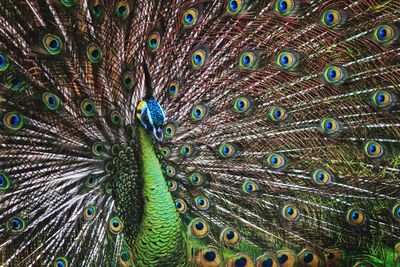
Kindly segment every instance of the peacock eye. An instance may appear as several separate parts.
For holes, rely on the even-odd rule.
[[[334,66],[330,66],[324,70],[324,80],[330,84],[334,84],[332,85],[343,83],[345,80],[347,75],[345,74],[347,73],[345,69],[340,67]]]
[[[255,183],[251,181],[245,181],[242,186],[243,193],[244,192],[250,194],[259,190],[259,186]]]
[[[228,0],[226,3],[226,11],[228,14],[235,15],[240,13],[241,12],[242,12],[244,5],[243,0]]]
[[[374,39],[379,43],[384,45],[392,41],[396,38],[398,34],[396,29],[391,26],[387,25],[381,25],[377,27],[376,26],[374,33]]]
[[[389,92],[382,90],[378,90],[380,91],[375,92],[372,97],[372,104],[379,108],[384,108],[390,106],[394,101],[391,94]]]
[[[178,186],[176,181],[172,180],[168,180],[167,182],[167,186],[168,186],[170,192],[173,192],[177,190]]]
[[[54,264],[53,266],[56,267],[68,267],[68,260],[64,257],[59,257],[55,259]]]
[[[297,255],[292,251],[288,249],[284,249],[277,252],[277,257],[278,261],[281,265],[282,266],[296,266],[297,264]]]
[[[125,0],[121,0],[117,2],[115,6],[115,12],[118,17],[122,20],[125,20],[129,15],[130,11],[130,7],[127,1]]]
[[[170,156],[172,152],[170,148],[168,147],[162,147],[160,153],[162,158],[166,158]]]
[[[218,151],[218,155],[222,158],[227,159],[233,157],[237,152],[236,148],[233,144],[229,143],[222,143],[224,144],[220,144],[217,151]]]
[[[96,108],[95,104],[92,100],[88,99],[84,99],[86,100],[83,100],[80,107],[82,112],[86,117],[90,117],[94,116],[96,112]]]
[[[97,17],[102,17],[104,13],[104,7],[100,4],[95,4],[91,6],[90,10],[93,15]]]
[[[239,65],[240,67],[245,69],[250,70],[254,69],[256,66],[258,61],[258,57],[256,53],[254,52],[244,52],[240,57],[239,61]]]
[[[24,124],[24,120],[22,116],[19,112],[13,112],[15,111],[6,113],[3,119],[3,123],[9,130],[14,131],[16,131],[21,130]]]
[[[9,66],[9,60],[7,55],[0,51],[0,72],[3,72],[7,70]]]
[[[9,219],[7,223],[8,228],[13,232],[21,232],[25,230],[26,225],[25,220],[20,217],[16,216],[14,216]]]
[[[176,200],[175,201],[175,206],[178,212],[181,213],[181,214],[186,212],[187,208],[187,206],[184,200],[182,199],[178,199]]]
[[[200,121],[204,118],[206,114],[207,108],[205,104],[198,104],[194,106],[191,113],[191,120],[194,121]]]
[[[275,3],[275,11],[279,13],[284,16],[287,16],[291,14],[294,9],[295,5],[295,0],[276,0]]]
[[[286,120],[288,116],[287,110],[281,107],[273,107],[268,114],[270,119],[275,122],[280,122]]]
[[[175,134],[176,132],[176,128],[174,124],[170,123],[168,123],[164,128],[164,137],[168,139],[168,138],[172,138]]]
[[[229,266],[233,266],[248,267],[254,266],[253,263],[252,259],[247,255],[243,253],[239,253],[233,257],[229,259],[228,260],[229,263],[231,263],[227,265]]]
[[[301,251],[298,256],[299,262],[301,266],[321,266],[322,264],[321,260],[318,254],[314,251],[310,249],[305,249]]]
[[[171,178],[175,177],[176,175],[176,171],[175,167],[171,166],[172,165],[168,165],[165,167],[165,171],[164,171],[167,176]]]
[[[22,79],[17,75],[11,75],[11,76],[6,78],[5,85],[6,88],[14,92],[21,92],[26,88],[27,82]]]
[[[3,191],[7,190],[10,186],[11,183],[10,180],[7,175],[2,172],[0,172],[0,194]]]
[[[92,187],[96,186],[98,178],[94,175],[90,174],[92,175],[87,176],[85,179],[85,185],[90,188],[94,188]]]
[[[184,157],[189,157],[193,155],[194,151],[194,149],[192,145],[188,144],[183,144],[180,150],[180,154]]]
[[[267,254],[264,254],[258,258],[257,259],[256,266],[259,267],[267,267],[265,266],[272,267],[276,267],[281,266],[278,261],[276,257],[273,255],[269,253],[265,253]]]
[[[92,145],[92,152],[94,155],[99,157],[100,156],[104,155],[106,151],[106,148],[104,144],[100,142],[97,142]]]
[[[160,36],[158,32],[152,32],[148,38],[148,46],[151,51],[155,51],[159,48],[160,44],[161,37]]]
[[[250,100],[248,98],[244,97],[237,97],[234,102],[233,107],[234,107],[234,111],[238,113],[244,113],[250,109],[252,104]]]
[[[134,83],[133,75],[132,72],[128,71],[127,71],[123,73],[122,78],[122,84],[125,89],[129,91],[132,90]]]
[[[364,151],[367,156],[371,158],[377,158],[383,155],[384,151],[383,147],[378,142],[374,141],[368,141],[364,146]]]
[[[208,199],[204,197],[200,196],[195,199],[196,207],[201,210],[206,210],[210,208],[210,203]]]
[[[121,232],[123,228],[123,224],[121,220],[116,216],[117,217],[113,217],[109,222],[109,228],[112,233],[117,234]]]
[[[317,169],[312,173],[312,177],[314,182],[319,185],[325,185],[331,183],[333,179],[333,177],[330,173],[325,170],[321,169]]]
[[[354,267],[373,267],[376,266],[369,263],[371,262],[367,261],[361,260],[363,261],[358,261],[353,265],[351,266]]]
[[[122,122],[122,115],[117,111],[112,111],[110,115],[110,119],[113,125],[117,126],[121,126]]]
[[[295,70],[298,65],[299,61],[299,56],[297,53],[293,52],[283,52],[279,54],[276,61],[277,66],[278,66],[283,69],[288,70]]]
[[[61,3],[62,4],[66,7],[71,7],[75,5],[75,1],[77,0],[59,0]]]
[[[97,210],[95,206],[91,205],[89,206],[84,208],[83,213],[83,217],[84,215],[85,220],[91,220],[95,217]]]
[[[98,45],[93,43],[89,45],[86,50],[86,55],[88,59],[91,63],[98,63],[101,61],[102,57],[102,52]]]
[[[206,59],[206,53],[204,50],[198,49],[192,53],[192,57],[191,61],[193,68],[197,69],[201,68],[205,65]]]
[[[276,153],[271,153],[267,158],[267,163],[270,167],[275,169],[279,169],[285,166],[286,163],[286,159],[281,155]]]
[[[208,225],[203,219],[199,218],[192,220],[189,227],[190,231],[190,233],[194,236],[198,238],[202,238],[208,235],[209,229]]]
[[[63,45],[61,40],[57,35],[53,34],[47,34],[42,37],[42,45],[45,49],[50,55],[57,55],[62,51]]]
[[[220,237],[221,241],[226,245],[231,246],[237,245],[238,244],[240,240],[240,236],[238,231],[235,229],[231,227],[227,227],[221,232]]]
[[[400,222],[400,204],[396,204],[393,208],[392,211],[392,215],[395,220],[399,222]]]
[[[197,172],[190,174],[189,177],[189,182],[194,186],[201,186],[204,182],[204,180],[203,175]]]
[[[320,125],[321,128],[323,132],[329,135],[333,135],[337,133],[339,130],[339,123],[336,119],[330,118],[325,118],[321,120]]]
[[[344,23],[344,20],[342,14],[338,11],[333,9],[329,9],[325,11],[324,12],[322,16],[321,21],[323,24],[325,26],[329,28],[333,28],[339,25]]]
[[[300,217],[300,212],[297,207],[296,207],[293,205],[285,205],[282,210],[282,214],[284,218],[290,221],[297,221]]]
[[[356,209],[352,208],[354,209],[349,209],[346,216],[346,219],[348,223],[354,226],[359,226],[363,225],[366,221],[366,217],[363,211]]]
[[[197,265],[196,266],[212,267],[215,266],[221,266],[222,258],[222,257],[219,251],[214,247],[208,247],[203,249],[197,254],[197,255],[195,260]]]
[[[123,262],[127,262],[132,258],[129,252],[125,251],[122,251],[120,255],[120,257]]]
[[[198,13],[197,9],[193,8],[189,8],[191,9],[186,10],[183,15],[182,18],[182,22],[185,28],[189,28],[195,26],[198,20]]]
[[[51,110],[55,110],[59,108],[60,104],[60,100],[59,97],[52,93],[48,92],[47,92],[42,95],[42,100],[45,105],[47,109]]]
[[[173,81],[169,84],[168,88],[168,92],[171,97],[173,97],[177,95],[179,91],[180,87],[179,83],[177,82],[179,81]]]
[[[330,247],[326,249],[325,250],[323,254],[325,259],[325,260],[329,265],[327,266],[340,266],[343,256],[343,252],[339,249],[335,247]]]

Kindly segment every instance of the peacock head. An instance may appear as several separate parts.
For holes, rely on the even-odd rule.
[[[159,142],[163,142],[163,127],[165,123],[166,119],[165,113],[164,111],[156,99],[151,98],[144,100],[140,101],[136,109],[136,118],[140,121],[144,128],[151,132],[155,139]]]

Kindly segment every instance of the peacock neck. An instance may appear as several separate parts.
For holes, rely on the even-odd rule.
[[[138,238],[134,241],[134,252],[139,266],[169,266],[172,262],[175,267],[177,262],[186,260],[185,253],[185,245],[183,232],[183,225],[177,212],[174,202],[170,193],[162,172],[161,166],[155,152],[152,138],[148,132],[141,126],[139,126],[139,138],[141,163],[141,171],[143,179],[144,212],[142,222],[140,226]]]

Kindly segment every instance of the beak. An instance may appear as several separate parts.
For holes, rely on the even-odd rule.
[[[153,132],[152,132],[155,139],[159,142],[163,142],[163,128],[157,128],[159,129],[153,128]]]

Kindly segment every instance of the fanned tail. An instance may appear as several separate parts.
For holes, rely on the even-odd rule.
[[[266,3],[259,1],[237,1],[240,11],[232,11],[232,1],[205,2],[197,1],[184,6],[178,11],[165,15],[167,25],[172,25],[179,18],[182,23],[161,37],[163,43],[150,66],[154,66],[155,88],[163,88],[158,97],[165,100],[164,107],[170,120],[165,129],[166,142],[160,148],[160,155],[164,158],[166,174],[179,211],[189,227],[191,234],[220,249],[223,259],[229,264],[242,264],[245,260],[260,264],[269,257],[282,266],[291,266],[296,261],[305,266],[362,264],[394,266],[395,245],[399,243],[399,106],[398,102],[400,69],[399,63],[399,3],[395,1],[277,1]],[[205,266],[216,261],[206,257],[207,248],[200,251],[199,261]],[[185,21],[187,14],[197,14],[195,24]],[[205,233],[194,227],[200,222],[208,226]]]

